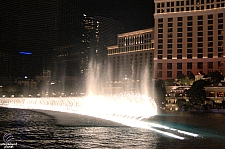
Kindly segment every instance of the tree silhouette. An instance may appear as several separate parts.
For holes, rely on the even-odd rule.
[[[195,104],[203,104],[206,99],[206,96],[204,87],[210,84],[208,81],[204,80],[197,80],[199,81],[195,81],[188,92],[187,92],[190,98],[189,101],[190,99],[190,103]]]
[[[216,71],[209,73],[208,76],[211,77],[211,83],[217,83],[221,82],[221,79],[222,81],[224,77],[223,76],[219,71]]]
[[[162,103],[165,99],[166,90],[165,85],[163,81],[164,80],[156,80],[155,83],[155,89],[157,97],[158,101],[157,99],[158,103],[158,104]]]
[[[188,76],[189,79],[191,80],[195,80],[195,75],[192,73],[191,72]]]

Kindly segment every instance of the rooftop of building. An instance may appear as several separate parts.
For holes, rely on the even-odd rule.
[[[153,32],[153,28],[149,28],[147,29],[139,30],[125,33],[121,34],[118,34],[119,39],[120,37],[124,37],[128,36],[137,35],[149,32]]]

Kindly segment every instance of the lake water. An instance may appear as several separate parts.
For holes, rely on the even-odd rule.
[[[120,125],[111,124],[107,123],[104,127],[105,121],[94,118],[83,116],[77,116],[73,119],[77,119],[75,125],[74,120],[71,125],[60,123],[60,120],[55,117],[38,112],[29,110],[16,109],[0,108],[0,148],[4,148],[4,135],[10,133],[13,138],[11,142],[16,144],[11,146],[15,148],[82,148],[126,148],[151,148],[174,149],[178,148],[205,149],[203,148],[218,149],[225,148],[225,114],[207,113],[194,113],[186,112],[166,111],[160,112],[158,116],[153,117],[146,121],[164,125],[165,126],[198,134],[200,137],[192,137],[174,132],[174,133],[184,137],[184,140],[173,138],[151,130],[138,128],[134,128]],[[67,120],[71,122],[71,119]]]

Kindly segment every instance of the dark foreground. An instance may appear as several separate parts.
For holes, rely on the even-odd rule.
[[[171,149],[178,148],[193,148],[200,149],[209,148],[217,149],[225,148],[225,114],[203,113],[176,112],[172,111],[166,111],[146,121],[150,121],[174,128],[199,134],[201,136],[196,138],[190,137],[185,137],[185,140],[181,140],[169,137],[158,133],[154,131],[144,129],[127,127],[119,124],[107,121],[86,116],[48,111],[41,111],[42,113],[35,111],[15,109],[0,108],[0,148],[6,147],[4,140],[7,141],[8,137],[2,137],[6,134],[10,134],[12,138],[10,142],[12,143],[11,147],[16,148],[167,148]]]

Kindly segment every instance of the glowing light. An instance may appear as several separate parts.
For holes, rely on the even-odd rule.
[[[52,97],[46,98],[8,98],[0,99],[0,104],[5,106],[14,108],[33,109],[37,109],[57,111],[75,113],[90,115],[95,117],[99,117],[106,118],[112,115],[124,117],[130,117],[139,119],[148,118],[157,114],[157,107],[155,101],[146,95],[136,94],[119,94],[117,95],[111,95],[105,96],[101,95],[97,95],[81,97],[72,97],[56,98]]]
[[[131,94],[123,94],[103,96],[104,95],[98,95],[82,97],[72,97],[56,98],[52,97],[44,98],[0,98],[0,106],[5,107],[17,108],[28,109],[36,109],[56,111],[72,113],[76,113],[78,114],[91,116],[116,122],[127,126],[141,128],[150,130],[171,137],[182,140],[186,138],[177,134],[180,134],[193,137],[198,137],[198,134],[193,133],[184,131],[153,123],[142,121],[142,119],[151,117],[157,114],[157,108],[155,103],[153,99],[152,99],[146,95],[139,94],[135,93]]]
[[[33,53],[31,52],[27,52],[23,51],[18,53],[21,53],[19,54],[26,55],[31,55]]]

